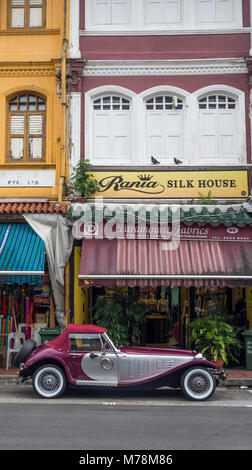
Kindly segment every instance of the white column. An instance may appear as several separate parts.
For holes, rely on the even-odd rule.
[[[81,53],[79,49],[79,20],[80,22],[79,13],[80,9],[79,6],[79,0],[71,0],[70,9],[70,35],[69,54],[70,58],[81,58]]]
[[[72,143],[71,158],[71,163],[70,161],[71,168],[74,168],[80,159],[81,145],[81,92],[72,92],[71,95],[71,139]]]

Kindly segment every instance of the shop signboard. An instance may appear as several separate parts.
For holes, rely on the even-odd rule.
[[[56,173],[54,169],[40,169],[24,170],[16,169],[14,170],[6,170],[0,171],[0,187],[16,188],[19,187],[51,187],[55,186],[55,175]]]
[[[116,199],[157,198],[161,199],[166,198],[172,199],[181,198],[198,198],[204,196],[210,196],[214,198],[223,198],[227,199],[234,198],[244,198],[248,197],[248,175],[247,170],[220,170],[204,171],[147,171],[143,170],[139,171],[128,170],[104,171],[92,171],[98,182],[100,189],[98,195],[105,198]]]
[[[221,225],[218,227],[214,227],[208,224],[201,226],[195,224],[188,226],[182,223],[174,226],[170,223],[149,224],[147,223],[136,224],[132,223],[108,222],[91,222],[85,223],[84,219],[79,219],[75,223],[74,237],[78,239],[87,238],[85,239],[95,238],[100,239],[104,238],[131,239],[159,239],[168,240],[170,239],[177,240],[222,241],[243,242],[252,242],[252,232],[250,226],[238,227],[235,226],[227,227]]]

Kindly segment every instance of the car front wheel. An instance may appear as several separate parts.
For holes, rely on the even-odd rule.
[[[44,365],[35,371],[32,379],[34,391],[41,397],[46,398],[57,398],[63,394],[66,388],[66,378],[64,373],[58,366],[54,365]]]
[[[198,367],[193,367],[186,371],[183,375],[181,379],[181,387],[184,395],[192,400],[200,400],[204,401],[211,397],[215,390],[216,386],[216,381],[214,376],[204,368]]]

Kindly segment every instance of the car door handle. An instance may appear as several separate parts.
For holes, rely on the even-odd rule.
[[[93,352],[90,353],[90,358],[93,359],[99,356],[99,355]]]

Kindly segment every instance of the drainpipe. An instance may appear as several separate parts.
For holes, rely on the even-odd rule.
[[[67,9],[68,0],[64,0],[64,11],[63,34],[62,47],[61,70],[61,102],[62,110],[61,108],[62,119],[61,140],[62,146],[61,146],[60,169],[60,179],[58,191],[58,201],[62,203],[63,184],[66,178],[67,153],[66,150],[66,116],[67,104],[66,81],[66,76],[67,68],[66,64],[67,58],[67,49],[68,45],[67,34],[67,19],[68,7]]]

